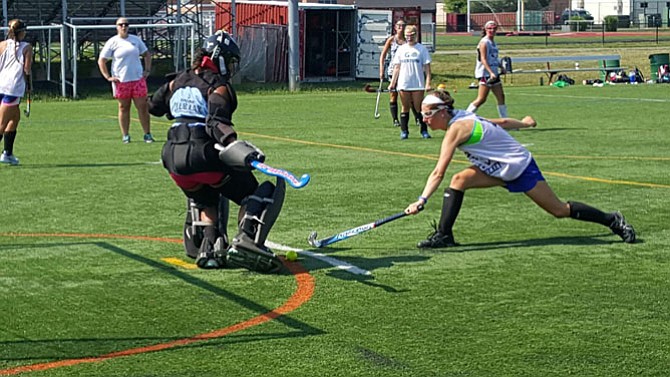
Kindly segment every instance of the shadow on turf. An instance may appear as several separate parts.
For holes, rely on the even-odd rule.
[[[591,236],[581,236],[553,237],[534,239],[521,240],[517,241],[493,242],[462,244],[456,247],[443,248],[439,249],[427,249],[431,251],[444,252],[463,252],[486,251],[511,248],[517,248],[543,246],[559,245],[589,246],[619,244],[624,244],[621,240],[610,233]],[[642,239],[638,239],[635,243],[642,243]],[[604,237],[610,238],[605,241]]]
[[[77,164],[25,164],[20,166],[25,169],[41,169],[64,168],[89,168],[112,167],[142,166],[155,164],[157,165],[162,163],[159,160],[154,162],[144,162],[122,163],[99,163]]]
[[[22,340],[16,340],[0,342],[0,361],[29,361],[40,362],[46,359],[67,359],[87,357],[95,357],[114,351],[189,338],[197,334],[192,334],[176,337],[139,337],[117,338],[29,339],[8,329],[2,329],[2,331]],[[173,276],[187,283],[233,302],[259,315],[271,312],[274,308],[267,307],[207,282],[178,269],[155,260],[141,256],[106,242],[90,242],[64,242],[40,244],[13,244],[0,246],[0,250],[14,248],[47,248],[57,246],[80,245],[94,245],[129,259],[149,266],[159,271]],[[274,339],[304,337],[324,334],[325,332],[308,324],[285,315],[281,315],[272,319],[298,331],[282,333],[251,335],[233,334],[218,338],[179,347],[209,347],[219,344],[229,344]]]

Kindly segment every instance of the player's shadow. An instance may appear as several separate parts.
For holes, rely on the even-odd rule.
[[[305,268],[311,272],[322,269],[326,269],[330,270],[327,275],[338,279],[350,281],[356,281],[369,286],[382,289],[387,292],[392,293],[406,292],[409,289],[401,288],[397,288],[377,282],[374,276],[374,271],[381,268],[390,268],[401,263],[410,263],[421,262],[430,259],[430,256],[420,255],[403,255],[374,258],[369,258],[357,256],[350,256],[338,255],[336,259],[350,264],[359,268],[370,272],[370,275],[353,273],[344,269],[338,268],[324,261],[307,256],[302,258],[301,262]],[[317,250],[309,250],[315,252],[319,252],[330,257],[335,258],[334,254],[339,251],[348,250],[351,248],[326,248]]]
[[[551,246],[597,246],[617,244],[623,243],[622,241],[610,233],[591,236],[569,236],[529,239],[513,241],[473,243],[461,244],[459,246],[435,249],[429,249],[438,252],[467,252],[490,251],[513,248],[521,248]],[[635,243],[643,243],[643,239],[637,239]],[[604,239],[606,237],[609,239]]]

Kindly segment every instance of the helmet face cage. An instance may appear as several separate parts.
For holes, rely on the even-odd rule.
[[[219,68],[220,74],[232,76],[235,72],[240,58],[240,51],[238,46],[232,37],[227,33],[223,31],[217,31],[215,34],[207,38],[203,47],[209,54],[211,58]]]

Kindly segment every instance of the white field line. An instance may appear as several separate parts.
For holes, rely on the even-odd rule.
[[[326,255],[305,250],[291,247],[275,243],[270,241],[266,241],[266,245],[272,249],[275,249],[285,251],[294,251],[299,254],[311,257],[320,260],[337,268],[356,275],[362,275],[369,276],[373,274],[369,271],[353,265],[349,263],[330,257]]]
[[[608,97],[580,96],[563,95],[553,94],[544,94],[517,92],[513,92],[513,95],[518,95],[538,97],[552,97],[563,98],[586,99],[601,100],[624,101],[628,102],[630,101],[647,102],[666,103],[670,103],[670,99],[648,99],[640,98]]]

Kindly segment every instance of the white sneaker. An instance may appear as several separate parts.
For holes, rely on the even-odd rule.
[[[18,165],[20,160],[13,155],[8,155],[5,150],[4,152],[3,150],[1,157],[0,155],[0,163],[3,163],[13,165]]]

